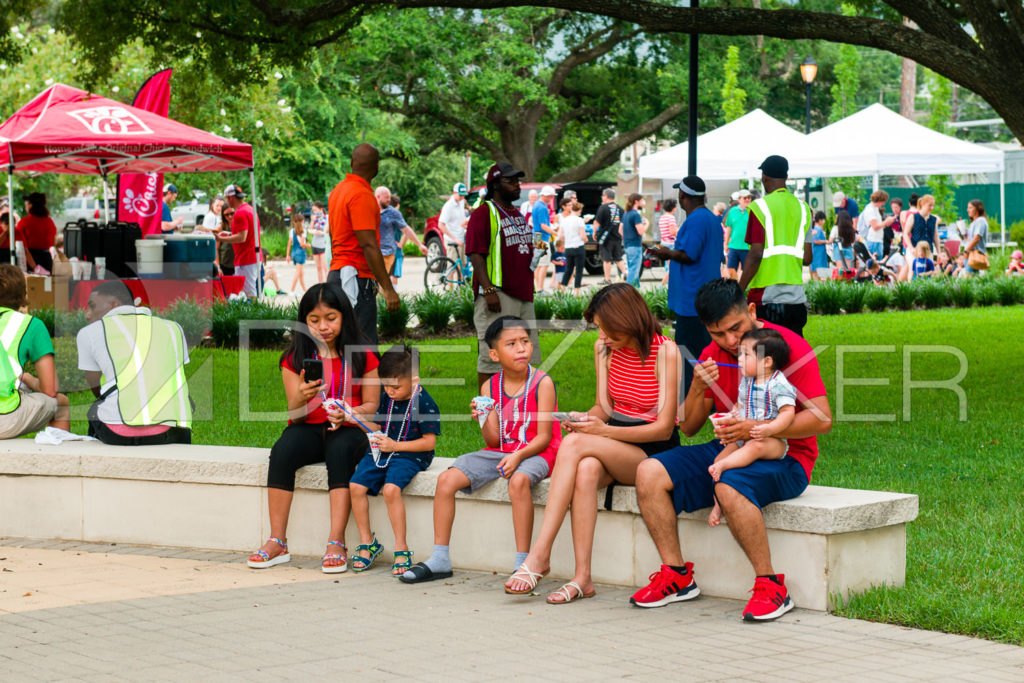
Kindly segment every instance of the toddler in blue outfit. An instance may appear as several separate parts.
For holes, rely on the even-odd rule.
[[[378,373],[383,389],[377,415],[378,423],[367,422],[366,426],[380,435],[369,434],[369,438],[377,443],[377,451],[369,451],[359,463],[350,481],[352,511],[360,536],[360,544],[351,560],[353,571],[359,572],[370,568],[383,549],[370,527],[368,495],[383,495],[395,537],[395,547],[392,574],[398,576],[410,568],[412,554],[406,542],[406,515],[401,493],[417,473],[426,469],[432,461],[437,437],[441,431],[438,405],[419,384],[419,377],[414,375],[413,349],[400,343],[381,355]]]

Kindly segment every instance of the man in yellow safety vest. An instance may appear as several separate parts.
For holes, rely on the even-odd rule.
[[[70,429],[67,397],[59,393],[53,343],[45,324],[38,318],[23,312],[26,302],[27,286],[24,273],[16,265],[0,264],[0,439],[13,438],[44,429],[47,425],[66,430]],[[36,376],[23,369],[30,362],[34,365]]]
[[[116,445],[141,445],[191,442],[192,409],[184,368],[189,361],[188,350],[183,331],[178,323],[153,316],[149,309],[135,306],[133,296],[127,286],[119,281],[106,281],[94,288],[90,294],[86,316],[89,324],[78,333],[79,366],[97,399],[88,410],[89,433],[105,443]]]
[[[741,287],[745,290],[749,287],[748,302],[755,304],[757,317],[785,327],[801,336],[807,320],[806,297],[803,282],[803,267],[812,261],[812,215],[809,206],[787,190],[788,162],[784,157],[773,155],[766,158],[760,167],[765,196],[750,204],[746,238],[749,248],[740,280]]]

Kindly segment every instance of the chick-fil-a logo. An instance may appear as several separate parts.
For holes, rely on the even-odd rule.
[[[91,108],[71,111],[67,113],[86,126],[90,132],[100,135],[148,135],[154,132],[135,115],[122,106],[100,106]]]
[[[149,172],[146,176],[146,186],[141,192],[137,193],[131,188],[124,189],[122,200],[123,210],[138,216],[149,217],[155,215],[160,208],[160,204],[157,200],[157,174]]]

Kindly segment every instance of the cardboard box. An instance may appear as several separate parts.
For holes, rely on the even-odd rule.
[[[68,310],[69,300],[69,278],[60,276],[26,275],[28,306],[29,310],[48,308],[53,308],[64,311]]]

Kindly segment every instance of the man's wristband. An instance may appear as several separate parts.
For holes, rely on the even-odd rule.
[[[481,290],[483,295],[487,296],[488,295],[497,293],[497,287],[492,285]]]

